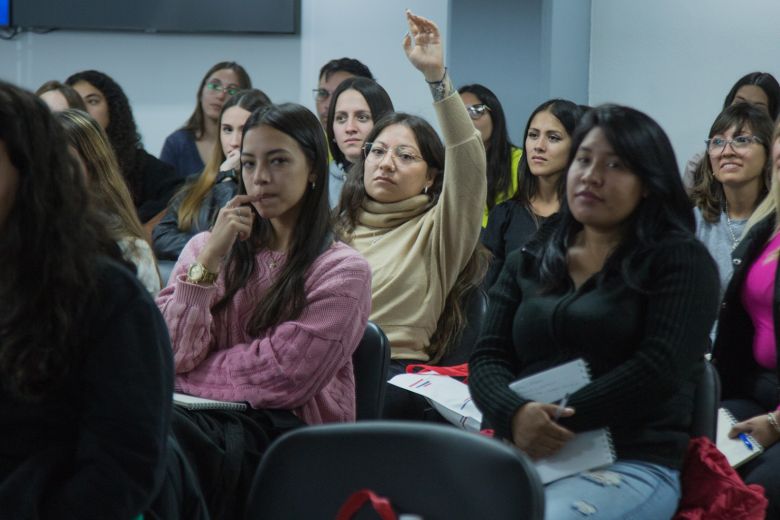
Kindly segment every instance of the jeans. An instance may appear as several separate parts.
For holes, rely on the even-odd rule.
[[[672,518],[677,509],[681,494],[680,472],[663,466],[641,461],[620,460],[608,467],[578,474],[553,482],[545,486],[545,519],[550,520],[597,520],[616,519],[659,520]]]

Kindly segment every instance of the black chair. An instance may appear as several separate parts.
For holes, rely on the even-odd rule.
[[[369,321],[362,339],[352,357],[355,376],[356,398],[356,416],[357,420],[380,419],[383,408],[390,355],[389,343],[384,333],[378,325]]]
[[[705,359],[704,362],[704,369],[694,394],[694,403],[691,427],[689,431],[692,437],[705,436],[715,443],[716,439],[717,416],[721,393],[719,376],[714,366],[710,361]]]
[[[452,346],[448,352],[440,359],[437,365],[442,366],[449,366],[467,363],[479,338],[480,331],[487,311],[488,303],[488,299],[487,295],[483,289],[477,287],[466,295],[464,299],[465,303],[466,324],[457,344]]]
[[[489,518],[493,520],[542,519],[544,515],[544,491],[538,476],[530,461],[517,450],[493,439],[434,424],[407,422],[371,421],[362,423],[306,427],[289,433],[280,438],[264,456],[254,480],[247,508],[248,519],[282,518],[289,519],[334,518],[341,505],[353,492],[366,488],[388,498],[398,513],[416,514],[427,520]]]

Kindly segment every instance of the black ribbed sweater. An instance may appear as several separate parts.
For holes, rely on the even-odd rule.
[[[575,409],[574,416],[560,420],[562,425],[576,432],[609,426],[619,459],[641,460],[680,469],[688,442],[694,389],[702,370],[702,360],[718,305],[719,281],[716,265],[703,245],[691,238],[669,238],[633,262],[632,273],[641,290],[628,287],[620,273],[620,258],[609,258],[604,268],[576,289],[570,279],[565,291],[555,294],[540,294],[539,267],[542,241],[538,240],[509,256],[497,283],[490,292],[490,305],[482,333],[471,360],[469,384],[472,396],[488,422],[501,437],[511,438],[511,418],[526,401],[508,389],[508,382],[582,356],[590,365],[592,382],[570,396],[569,405]]]

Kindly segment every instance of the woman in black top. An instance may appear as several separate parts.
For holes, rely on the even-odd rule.
[[[541,230],[530,244],[510,255],[490,296],[491,301],[482,336],[470,361],[470,388],[475,401],[499,436],[507,438],[533,458],[554,455],[576,432],[609,427],[619,459],[604,471],[589,472],[555,481],[546,487],[547,518],[581,518],[582,512],[597,509],[601,518],[670,518],[676,509],[680,492],[679,473],[689,438],[693,394],[718,302],[718,277],[716,267],[703,245],[695,239],[693,214],[681,184],[673,150],[661,128],[650,117],[630,108],[607,105],[589,111],[575,132],[560,216]],[[558,405],[531,401],[508,390],[509,381],[582,357],[590,366],[592,382],[572,394],[558,422],[554,420]]]
[[[493,259],[483,285],[487,290],[495,283],[509,253],[519,248],[529,240],[545,220],[557,212],[564,193],[564,172],[571,147],[571,136],[583,113],[582,108],[568,100],[552,99],[539,105],[530,116],[525,129],[524,151],[518,168],[519,188],[511,199],[496,206],[490,213],[490,218],[481,238],[482,242],[493,254]]]
[[[120,250],[105,230],[90,201],[81,172],[69,152],[64,131],[41,100],[9,84],[0,82],[0,271],[0,444],[0,517],[5,518],[77,519],[94,518],[130,519],[149,508],[165,478],[174,371],[166,324],[146,291],[121,262]]]
[[[87,70],[72,75],[66,80],[66,84],[73,87],[82,97],[90,114],[106,132],[116,155],[123,176],[127,184],[142,223],[146,224],[163,211],[182,180],[171,166],[148,153],[143,147],[133,116],[128,98],[120,86],[109,76],[99,71]]]

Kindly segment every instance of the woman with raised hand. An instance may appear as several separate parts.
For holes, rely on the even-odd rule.
[[[501,103],[493,92],[485,86],[478,84],[469,84],[459,88],[458,91],[475,126],[480,132],[486,152],[487,170],[487,197],[482,219],[482,228],[487,226],[490,211],[496,206],[516,193],[518,188],[518,168],[523,151],[519,148],[513,145],[509,139],[505,115]]]
[[[223,105],[219,118],[219,138],[215,143],[207,164],[201,173],[191,176],[186,183],[173,198],[165,215],[155,228],[152,235],[155,252],[160,259],[175,261],[188,241],[196,234],[210,229],[216,219],[218,211],[231,199],[236,195],[240,170],[240,149],[244,125],[252,112],[257,109],[271,104],[270,99],[261,90],[251,89],[234,93]]]
[[[160,279],[155,258],[142,226],[137,216],[129,193],[122,177],[112,149],[105,133],[95,120],[84,111],[69,109],[56,114],[56,118],[63,126],[70,145],[76,153],[90,192],[94,195],[96,204],[105,219],[107,226],[120,248],[125,259],[135,266],[138,278],[152,295],[156,295],[160,288]]]
[[[0,473],[0,510],[4,518],[130,519],[148,509],[171,471],[166,471],[173,385],[173,365],[166,325],[146,290],[124,266],[118,249],[93,208],[84,177],[69,150],[65,133],[46,105],[30,93],[0,81],[0,270],[0,380],[0,410],[4,427],[0,431],[0,444],[4,445]]]
[[[444,67],[440,32],[435,23],[406,11],[409,33],[402,44],[409,60],[423,75],[430,87],[446,147],[428,122],[417,116],[401,113],[386,116],[376,123],[365,139],[364,153],[352,169],[344,187],[337,217],[337,228],[349,243],[364,255],[373,269],[371,320],[378,323],[389,339],[392,356],[390,376],[402,372],[409,363],[437,362],[457,336],[463,324],[462,296],[480,283],[486,263],[476,251],[486,191],[485,154],[482,141]],[[414,415],[417,408],[412,394],[389,385],[384,413],[390,417]]]
[[[722,406],[728,409],[738,421],[730,433],[733,438],[740,433],[750,433],[766,450],[758,457],[739,467],[738,471],[746,482],[762,485],[769,502],[767,518],[780,518],[780,481],[777,477],[780,472],[780,400],[778,396],[780,345],[777,334],[780,318],[777,311],[780,300],[780,280],[777,275],[780,249],[780,219],[777,212],[780,207],[780,123],[777,123],[771,139],[771,163],[773,178],[771,191],[760,207],[768,209],[763,216],[756,214],[750,220],[741,241],[733,253],[734,274],[726,290],[720,314],[713,356],[722,384]]]
[[[472,397],[498,436],[510,441],[534,459],[552,456],[577,432],[609,427],[618,461],[608,466],[568,477],[546,484],[546,519],[579,519],[595,510],[602,519],[671,519],[680,499],[680,472],[688,445],[695,386],[702,373],[704,357],[718,304],[718,269],[703,245],[694,236],[694,217],[682,185],[671,144],[660,126],[646,115],[631,108],[607,105],[589,110],[573,134],[565,194],[557,220],[545,225],[529,244],[509,256],[490,294],[489,308],[479,342],[471,358],[469,384]],[[535,402],[513,392],[508,383],[579,357],[590,366],[591,382],[568,396],[568,404]]]
[[[224,103],[239,91],[252,88],[251,80],[245,69],[236,62],[224,61],[212,66],[203,77],[196,93],[196,104],[193,112],[183,127],[173,132],[166,138],[159,159],[173,166],[179,176],[184,178],[202,171],[210,161],[214,150],[218,149],[220,138],[219,120]]]
[[[341,82],[332,95],[328,117],[327,134],[333,158],[330,168],[329,185],[329,199],[332,209],[338,205],[346,175],[351,166],[361,158],[364,141],[376,122],[394,110],[389,96],[385,90],[372,79],[360,77],[352,77]]]
[[[482,243],[494,254],[484,284],[487,290],[495,283],[509,254],[524,245],[547,219],[558,212],[561,201],[565,196],[565,172],[571,149],[571,136],[583,113],[581,108],[570,101],[552,98],[536,108],[529,118],[524,134],[525,151],[520,160],[518,171],[520,187],[511,199],[495,207],[491,213],[491,218],[482,236]]]
[[[335,239],[331,231],[327,193],[327,144],[318,118],[301,105],[285,104],[256,109],[244,125],[238,194],[220,210],[212,230],[196,235],[183,249],[169,283],[156,300],[169,327],[175,362],[177,390],[200,397],[249,403],[250,408],[244,412],[201,411],[176,413],[173,424],[178,438],[193,461],[215,518],[239,518],[258,460],[272,438],[284,430],[298,425],[355,421],[355,388],[352,355],[363,335],[370,310],[371,273],[368,264],[356,251]],[[220,469],[222,449],[237,455],[241,467],[232,475],[215,474],[209,462],[217,458]],[[241,448],[219,445],[214,432],[241,431]],[[237,487],[208,494],[230,480]]]
[[[146,152],[139,136],[128,99],[121,87],[109,76],[99,71],[89,70],[73,74],[66,80],[66,84],[73,87],[82,97],[89,113],[105,131],[115,153],[123,177],[127,184],[141,222],[149,226],[148,233],[156,222],[154,218],[159,217],[181,181],[177,176],[173,168]]]
[[[770,150],[773,125],[765,111],[752,104],[740,103],[728,107],[717,117],[710,130],[707,141],[707,159],[700,162],[694,174],[694,184],[690,192],[697,226],[696,235],[706,246],[718,265],[722,291],[727,286],[733,272],[732,253],[739,244],[746,223],[768,192],[771,176]]]

